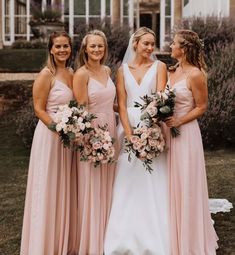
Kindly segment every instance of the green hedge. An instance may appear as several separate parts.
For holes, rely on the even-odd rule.
[[[39,71],[45,63],[46,59],[46,50],[44,49],[2,49],[4,50],[0,50],[0,72],[39,72]]]

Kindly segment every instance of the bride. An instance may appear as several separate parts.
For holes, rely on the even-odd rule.
[[[117,174],[114,187],[113,201],[106,233],[105,244],[105,255],[170,255],[168,224],[168,208],[167,175],[166,156],[163,152],[158,158],[153,160],[152,168],[154,169],[152,174],[146,171],[142,163],[139,159],[132,157],[131,163],[128,160],[128,154],[124,152],[124,148],[123,139],[125,135],[128,139],[132,134],[132,127],[136,126],[140,121],[140,108],[134,108],[134,101],[141,102],[140,97],[155,91],[164,90],[167,77],[166,66],[161,62],[153,59],[153,52],[155,45],[155,33],[151,30],[145,27],[140,27],[132,36],[124,59],[124,63],[118,71],[117,78],[117,91],[119,112],[121,121],[118,127],[120,146],[120,153],[117,165]]]

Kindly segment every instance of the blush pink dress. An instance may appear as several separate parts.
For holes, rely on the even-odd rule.
[[[50,131],[44,123],[39,120],[34,135],[31,151],[25,205],[23,224],[21,247],[20,255],[68,255],[69,226],[70,220],[70,193],[71,183],[72,160],[73,154],[71,150],[63,147],[59,137],[55,132]],[[47,113],[53,118],[54,113],[57,111],[58,105],[68,103],[73,97],[72,90],[66,85],[56,79],[54,85],[50,91],[48,97],[46,108]]]
[[[173,138],[169,136],[169,144],[170,148],[168,153],[169,173],[170,210],[171,242],[172,255],[215,255],[217,246],[217,237],[213,226],[209,209],[209,205],[207,183],[203,148],[201,134],[197,120],[194,120],[180,126],[180,136]],[[195,106],[194,98],[191,91],[188,89],[186,79],[184,79],[171,86],[175,89],[176,95],[175,116],[179,117],[184,115],[191,111]]]
[[[115,175],[115,163],[109,164],[104,164],[95,168],[88,162],[82,162],[78,160],[77,165],[78,191],[78,206],[77,251],[76,255],[103,255],[104,236],[110,211],[113,186]],[[109,76],[107,83],[105,85],[92,78],[89,78],[88,87],[88,98],[89,96],[88,108],[89,112],[94,113],[97,117],[94,121],[94,126],[102,125],[108,124],[108,128],[111,135],[116,139],[116,128],[115,115],[113,109],[113,105],[116,92],[115,86]]]

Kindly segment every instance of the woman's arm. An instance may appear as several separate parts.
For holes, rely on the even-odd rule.
[[[34,110],[36,115],[45,125],[49,125],[52,121],[52,119],[48,114],[46,111],[46,106],[49,93],[51,88],[52,75],[45,67],[39,74],[35,81],[33,85],[33,98]]]
[[[164,91],[166,86],[167,80],[167,71],[166,64],[160,61],[159,61],[158,65],[157,76],[157,85],[156,90],[159,91]]]
[[[87,85],[89,77],[87,71],[83,68],[85,67],[80,67],[75,73],[73,77],[73,91],[75,98],[76,99],[78,103],[86,105],[88,104],[88,94]]]
[[[124,84],[123,70],[122,67],[118,69],[117,76],[117,93],[118,109],[120,117],[124,130],[126,136],[129,137],[132,135],[132,129],[130,125],[128,117],[126,104],[127,98],[126,92]]]
[[[179,118],[174,117],[170,117],[166,122],[167,126],[172,127],[178,127],[183,124],[187,123],[199,117],[206,111],[208,99],[208,92],[206,78],[204,73],[199,70],[195,70],[188,78],[190,88],[192,92],[194,100],[195,100],[195,105],[194,109],[187,114]]]

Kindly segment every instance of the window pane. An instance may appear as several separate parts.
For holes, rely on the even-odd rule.
[[[74,1],[74,14],[77,15],[85,15],[85,0],[78,0]]]
[[[26,32],[27,22],[26,17],[15,17],[15,33],[18,34],[26,34]]]
[[[86,24],[86,19],[81,17],[82,18],[74,18],[74,26],[77,26],[75,27]]]
[[[64,1],[64,15],[68,15],[69,13],[69,1]]]
[[[123,3],[123,15],[128,15],[128,5],[129,7],[128,2],[127,0],[126,1],[124,0]]]
[[[106,0],[106,15],[110,15],[110,0]]]
[[[5,15],[9,15],[10,11],[9,5],[10,7],[10,1],[8,0],[6,0],[5,7]]]
[[[184,0],[184,6],[188,4],[189,2],[189,0]]]
[[[165,7],[165,15],[170,16],[171,14],[171,0],[166,0],[165,3],[166,4]]]
[[[168,35],[171,33],[171,18],[166,17],[165,20],[165,34]]]
[[[89,0],[89,14],[92,15],[100,15],[101,1],[102,0]]]

